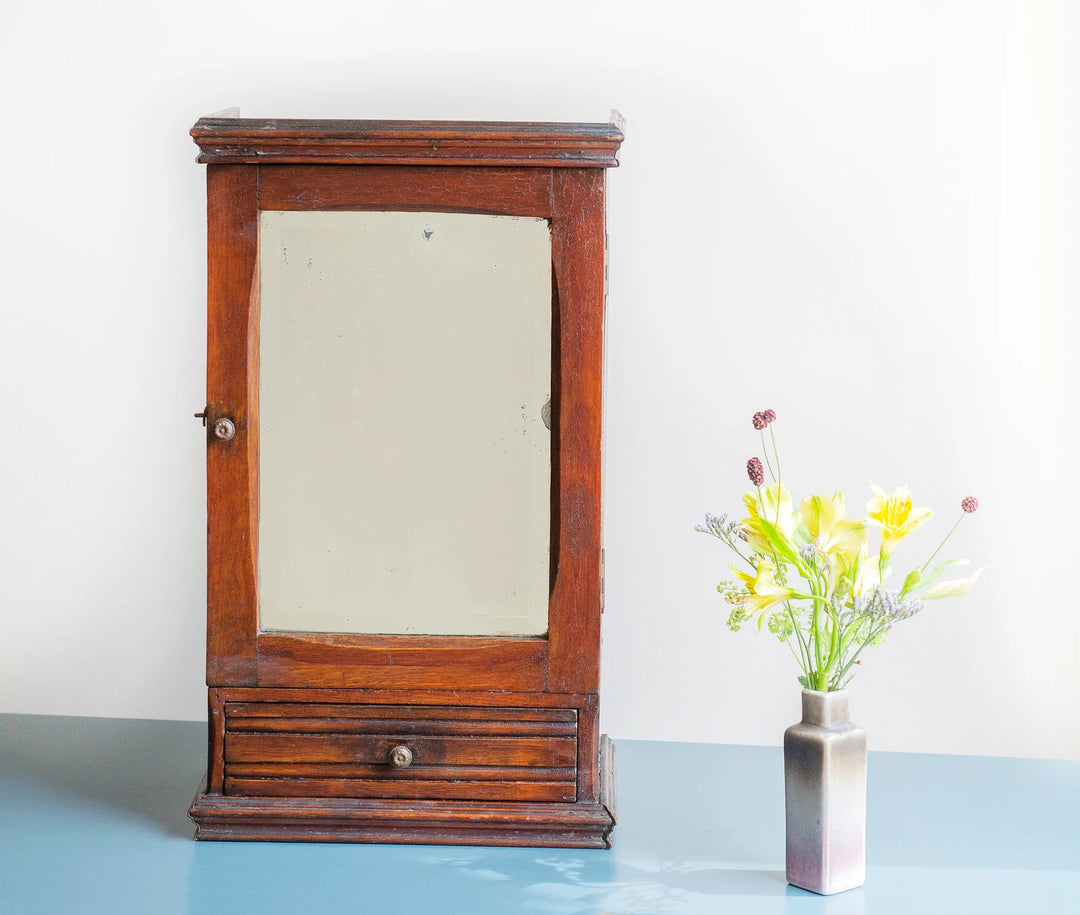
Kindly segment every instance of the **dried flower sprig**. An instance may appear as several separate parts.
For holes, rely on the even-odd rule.
[[[695,529],[716,536],[738,555],[743,566],[730,565],[736,580],[721,582],[718,589],[730,607],[728,627],[735,630],[756,617],[758,630],[765,627],[790,648],[802,671],[799,683],[814,690],[842,689],[850,680],[864,647],[880,644],[892,626],[921,612],[926,601],[966,593],[974,584],[980,572],[967,578],[941,581],[943,573],[966,560],[949,560],[927,569],[965,516],[978,510],[978,500],[970,495],[961,501],[961,516],[927,561],[905,577],[899,590],[886,587],[894,548],[930,518],[930,510],[913,507],[910,492],[903,486],[889,494],[875,486],[862,519],[846,519],[844,494],[807,496],[794,512],[791,497],[782,483],[774,430],[775,411],[755,412],[752,424],[761,434],[765,463],[755,456],[747,460],[747,474],[755,489],[742,497],[749,516],[737,521],[710,515]],[[872,559],[868,541],[873,528],[881,530],[876,556]],[[771,486],[765,484],[765,464],[774,477]]]

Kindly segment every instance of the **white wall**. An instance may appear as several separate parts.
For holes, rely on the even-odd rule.
[[[977,494],[984,508],[960,528],[953,550],[989,568],[970,597],[935,605],[869,654],[854,685],[853,710],[878,749],[1080,758],[1080,630],[1071,553],[1079,507],[1074,481],[1077,312],[1077,198],[1077,7],[1055,2],[742,2],[639,4],[547,3],[528,16],[500,0],[390,5],[265,0],[204,5],[101,3],[20,4],[5,15],[0,71],[7,93],[2,141],[5,277],[0,334],[0,399],[6,419],[0,458],[0,711],[199,719],[203,713],[204,496],[202,431],[191,415],[204,403],[204,175],[186,131],[199,115],[236,103],[250,116],[602,120],[616,106],[631,120],[620,169],[609,174],[611,258],[607,375],[605,727],[613,736],[774,744],[799,707],[792,659],[771,637],[728,633],[716,585],[728,558],[693,527],[704,512],[736,508],[746,459],[756,448],[750,413],[776,409],[787,478],[797,491],[845,489],[858,509],[868,482],[911,485],[918,501],[940,511],[908,555],[916,562],[951,522],[961,496]]]

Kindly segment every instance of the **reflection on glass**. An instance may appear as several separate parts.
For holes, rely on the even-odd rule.
[[[550,394],[551,299],[550,234],[546,220],[466,214],[266,211],[260,223],[260,478],[259,579],[260,625],[263,630],[464,635],[542,634],[547,630],[551,439],[541,414]]]

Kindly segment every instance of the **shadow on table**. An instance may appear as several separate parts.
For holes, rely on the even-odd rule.
[[[742,913],[803,911],[800,899],[792,899],[782,872],[675,862],[620,859],[615,852],[559,849],[312,845],[261,843],[201,843],[194,849],[187,888],[191,913],[215,913],[237,907],[264,912],[349,911],[348,900],[363,900],[363,912],[402,911],[460,913],[547,913],[551,915],[594,915],[598,913]],[[847,907],[836,912],[855,915],[860,909]]]
[[[86,803],[101,805],[151,822],[168,835],[191,839],[194,830],[186,813],[205,769],[206,725],[196,722],[187,722],[24,715],[0,715],[0,760],[6,780],[18,779],[23,791],[41,790],[51,795],[63,794]]]

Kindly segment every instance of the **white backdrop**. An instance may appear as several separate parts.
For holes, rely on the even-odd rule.
[[[934,605],[869,653],[854,686],[853,712],[877,749],[1080,758],[1080,628],[1072,553],[1079,502],[1074,482],[1077,303],[1077,6],[1047,1],[894,2],[882,0],[611,4],[553,1],[526,14],[500,0],[384,4],[223,2],[201,7],[127,2],[22,4],[5,13],[0,70],[4,84],[4,288],[0,334],[0,397],[6,420],[0,459],[0,711],[194,719],[203,717],[204,495],[202,429],[191,415],[204,404],[204,175],[186,131],[199,115],[238,103],[246,116],[602,120],[617,106],[630,120],[620,169],[609,173],[610,293],[607,343],[605,729],[615,737],[775,744],[799,709],[793,660],[770,636],[727,632],[716,586],[729,559],[693,527],[705,511],[735,509],[755,440],[749,415],[774,408],[787,478],[796,491],[846,489],[852,510],[862,507],[870,479],[889,489],[904,483],[938,513],[907,554],[917,562],[953,521],[961,497],[976,494],[984,507],[961,527],[952,550],[988,568],[971,596]]]

